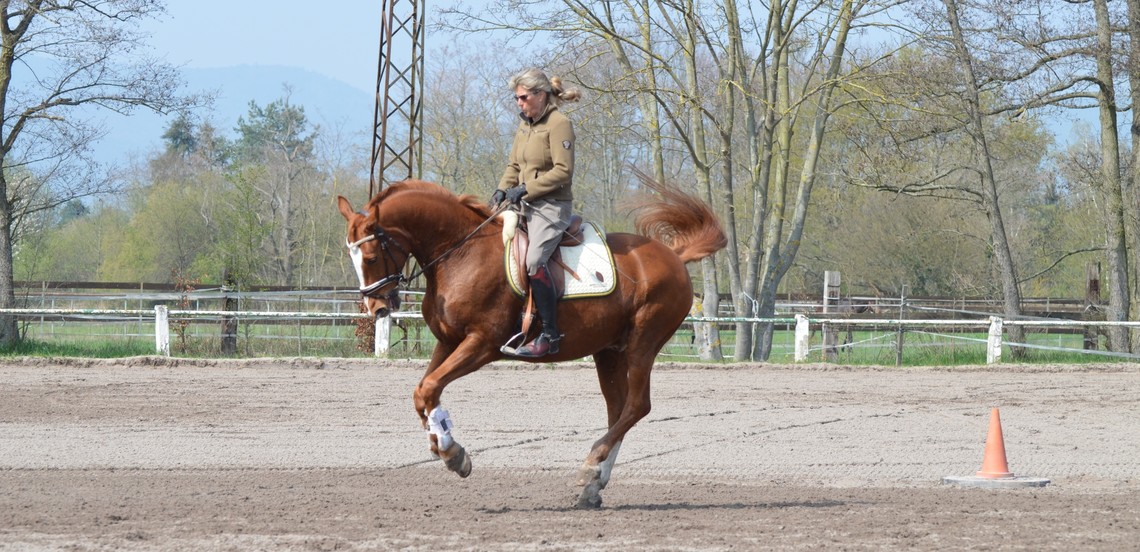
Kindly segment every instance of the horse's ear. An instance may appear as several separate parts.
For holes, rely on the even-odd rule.
[[[346,198],[342,196],[338,196],[338,208],[340,212],[345,218],[346,220],[351,221],[353,216],[356,214],[350,203]]]

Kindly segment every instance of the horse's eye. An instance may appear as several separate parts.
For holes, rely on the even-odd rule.
[[[367,264],[373,264],[380,258],[377,256],[368,256],[363,258],[364,263]]]

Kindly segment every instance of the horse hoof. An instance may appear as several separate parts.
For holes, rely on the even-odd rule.
[[[472,471],[472,463],[470,457],[466,452],[464,448],[456,444],[446,452],[450,453],[445,458],[445,463],[448,469],[456,473],[462,478],[468,477]]]
[[[598,491],[595,486],[591,485],[582,491],[578,499],[576,506],[577,509],[600,509],[602,505],[602,499]]]

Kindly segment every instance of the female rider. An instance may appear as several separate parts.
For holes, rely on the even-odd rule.
[[[516,349],[514,354],[520,357],[535,358],[557,353],[561,339],[556,320],[558,295],[548,271],[547,264],[569,223],[571,211],[575,137],[571,121],[557,109],[562,101],[577,101],[581,93],[576,89],[565,90],[559,78],[550,78],[540,69],[528,69],[512,77],[508,82],[519,108],[521,120],[509,156],[509,162],[490,202],[493,207],[498,205],[505,199],[516,205],[526,199],[521,211],[527,222],[529,241],[526,259],[526,266],[535,306],[542,323],[542,333],[532,341]]]

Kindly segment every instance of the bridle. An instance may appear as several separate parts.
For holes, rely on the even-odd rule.
[[[345,241],[361,282],[360,291],[363,297],[378,299],[383,297],[378,290],[393,283],[397,286],[413,279],[405,276],[402,271],[403,266],[411,256],[400,244],[380,227],[375,225],[372,233],[354,242]],[[378,241],[383,255],[386,269],[389,263],[397,267],[396,271],[370,284],[365,285],[363,272],[364,264],[363,253],[360,247],[363,244],[373,240]],[[393,251],[394,250],[404,256],[404,262],[397,260]]]
[[[402,284],[412,281],[421,275],[429,268],[456,250],[470,239],[510,205],[504,203],[492,212],[491,216],[486,219],[467,235],[434,259],[413,272],[412,276],[405,276],[402,271],[403,265],[411,258],[411,254],[378,225],[374,225],[372,233],[354,242],[346,242],[350,255],[358,272],[358,276],[361,284],[360,289],[362,296],[375,299],[380,299],[384,296],[378,293],[380,289],[394,282],[397,288]],[[396,271],[371,284],[364,285],[363,262],[363,254],[359,246],[370,241],[378,241],[385,258],[385,269],[390,261],[397,267]],[[403,262],[396,259],[393,250],[403,255]]]

